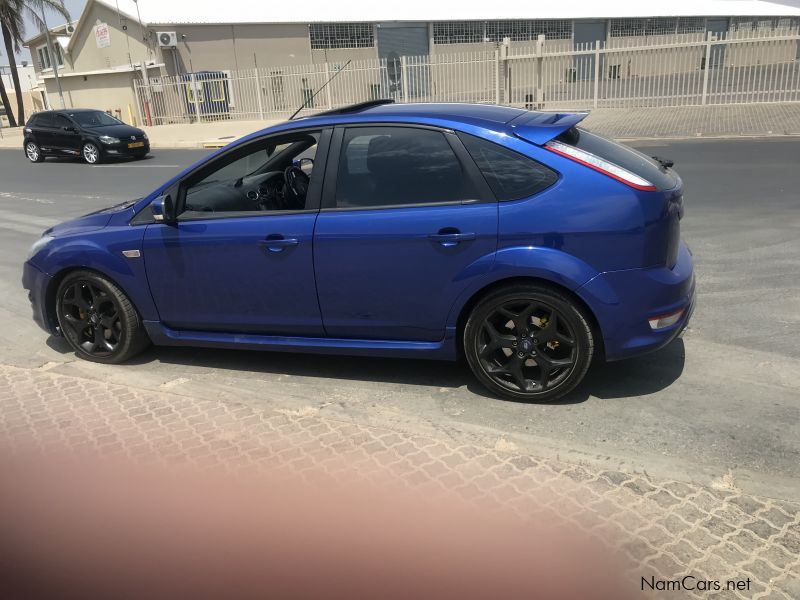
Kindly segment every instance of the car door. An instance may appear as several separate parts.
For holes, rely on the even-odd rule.
[[[61,114],[53,114],[54,126],[52,130],[52,141],[53,147],[59,150],[71,153],[76,153],[80,151],[81,143],[81,138],[76,125],[67,117]]]
[[[54,114],[49,112],[44,112],[36,115],[36,120],[32,127],[36,140],[40,147],[47,149],[51,149],[55,147],[55,123]]]
[[[336,128],[327,170],[323,206],[317,221],[314,237],[314,262],[320,306],[326,333],[334,337],[432,341],[444,339],[447,316],[460,292],[475,278],[489,268],[497,246],[497,203],[458,138],[451,132],[423,126],[361,125]]]
[[[188,176],[176,186],[178,219],[172,224],[149,223],[142,244],[148,280],[162,323],[173,329],[280,335],[319,336],[324,335],[314,281],[312,248],[313,230],[319,207],[321,182],[331,130],[309,131],[255,141],[224,154]],[[275,193],[284,183],[284,171],[300,153],[315,160],[305,196],[299,204],[278,203]]]

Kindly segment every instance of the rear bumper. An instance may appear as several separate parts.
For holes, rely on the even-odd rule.
[[[47,292],[51,278],[28,261],[23,264],[22,286],[28,291],[28,297],[31,303],[34,321],[43,329],[49,333],[54,335],[58,335],[57,324],[51,321],[47,313],[46,304]]]
[[[618,360],[657,350],[670,343],[687,327],[695,307],[696,295],[692,256],[687,246],[681,240],[676,263],[672,268],[662,267],[616,271],[601,273],[576,291],[593,310],[602,332],[606,360]],[[648,319],[682,309],[683,313],[678,321],[671,326],[656,330],[651,329]]]

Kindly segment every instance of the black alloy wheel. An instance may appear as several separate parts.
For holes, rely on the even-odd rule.
[[[569,392],[582,380],[591,362],[594,346],[591,328],[582,310],[573,300],[557,290],[531,284],[505,289],[490,295],[476,306],[465,327],[464,347],[469,364],[477,378],[489,389],[504,397],[517,400],[538,401],[553,400]]]
[[[148,340],[137,312],[123,292],[112,282],[94,273],[83,271],[68,275],[58,288],[56,312],[60,328],[68,342],[81,357],[97,362],[118,363],[132,357],[147,345]]]

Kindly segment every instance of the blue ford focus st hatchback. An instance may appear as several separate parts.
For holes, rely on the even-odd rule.
[[[682,182],[666,160],[652,158],[578,127],[585,114],[532,112],[508,107],[462,104],[394,104],[377,101],[290,121],[251,135],[201,160],[145,197],[52,227],[33,246],[22,277],[37,321],[48,333],[63,335],[79,356],[99,362],[120,363],[150,344],[413,357],[467,361],[476,377],[494,393],[512,399],[546,401],[562,396],[579,384],[594,358],[616,360],[655,350],[672,341],[688,323],[696,297],[690,252],[680,239]]]

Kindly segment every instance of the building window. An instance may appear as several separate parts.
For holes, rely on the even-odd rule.
[[[481,21],[447,21],[433,23],[434,40],[434,44],[446,44],[479,43],[485,41],[485,23]]]
[[[532,41],[537,39],[539,35],[545,35],[547,39],[571,39],[573,34],[572,21],[568,20],[510,20],[506,21],[451,21],[437,22],[433,23],[435,44],[447,44],[493,42],[502,42],[503,38],[508,38],[512,41]]]
[[[539,20],[517,21],[487,21],[486,26],[486,36],[490,41],[501,42],[505,38],[510,38],[511,41],[529,41],[536,40],[539,35],[545,35],[547,39],[571,39],[573,35],[572,20]]]
[[[798,28],[800,25],[800,19],[789,17],[779,18],[781,17],[734,17],[731,21],[730,31],[770,31],[776,29]]]
[[[701,17],[664,17],[656,18],[611,19],[610,27],[610,37],[635,37],[659,35],[670,35],[678,33],[690,33],[703,32],[705,28],[705,19]]]
[[[372,23],[334,23],[330,24],[310,24],[309,30],[311,49],[342,49],[365,48],[374,47],[374,32]]]
[[[41,71],[42,70],[51,69],[53,65],[51,61],[50,53],[46,45],[37,48],[37,55]],[[53,48],[57,65],[62,68],[64,64],[63,55],[60,46],[57,44],[53,44]]]

